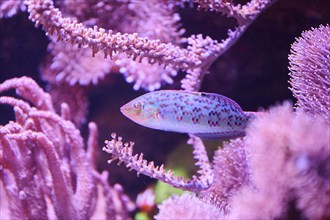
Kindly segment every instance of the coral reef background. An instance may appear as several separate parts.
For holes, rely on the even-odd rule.
[[[314,1],[302,0],[283,1],[279,0],[258,17],[234,46],[212,65],[210,72],[205,78],[200,91],[219,93],[234,99],[245,111],[254,111],[260,108],[266,108],[275,103],[285,100],[295,101],[288,87],[289,83],[288,56],[290,52],[290,46],[301,32],[326,23],[330,21],[330,5],[328,0],[318,0]],[[91,85],[88,96],[89,102],[87,121],[93,121],[99,126],[99,140],[101,144],[114,131],[124,135],[129,134],[129,138],[135,141],[136,145],[144,148],[135,149],[159,164],[165,161],[168,155],[177,146],[186,142],[187,136],[183,135],[151,130],[135,124],[127,120],[119,111],[121,105],[134,98],[146,92],[142,89],[136,91],[132,90],[132,85],[126,83],[124,77],[119,74],[109,74],[96,86]],[[46,59],[47,47],[49,40],[41,28],[35,28],[33,23],[29,20],[27,12],[21,12],[10,18],[0,19],[0,82],[10,78],[21,76],[28,76],[33,78],[47,90],[47,84],[39,76],[41,62]],[[225,36],[228,28],[232,25],[233,20],[216,13],[197,11],[193,9],[185,8],[180,11],[182,27],[186,30],[185,35],[198,34],[208,35],[219,40]],[[110,182],[122,184],[126,192],[133,197],[144,189],[146,185],[154,180],[144,176],[136,177],[135,173],[129,172],[125,167],[114,164],[108,166],[106,162],[108,156],[100,152],[98,162],[98,170],[110,170]],[[1,114],[0,123],[4,124],[13,119],[11,108],[1,105],[0,110]],[[178,89],[180,80],[184,75],[180,73],[174,79],[174,85],[163,85],[162,89]],[[83,124],[83,134],[87,135],[87,124]]]

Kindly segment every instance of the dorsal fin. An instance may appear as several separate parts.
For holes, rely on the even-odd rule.
[[[219,94],[211,93],[199,92],[202,97],[205,97],[211,99],[211,100],[220,102],[223,101],[229,103],[236,108],[241,111],[243,111],[239,105],[238,103],[237,103],[233,100],[225,96]]]

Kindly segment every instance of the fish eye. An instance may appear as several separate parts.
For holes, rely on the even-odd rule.
[[[142,106],[140,102],[136,102],[133,104],[133,108],[136,110],[140,110]]]

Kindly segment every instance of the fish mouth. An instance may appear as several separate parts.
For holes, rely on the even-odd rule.
[[[126,104],[121,107],[120,108],[121,113],[127,117],[128,117],[129,113],[131,110],[130,106],[127,104]]]

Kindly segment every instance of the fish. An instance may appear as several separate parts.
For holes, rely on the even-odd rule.
[[[166,131],[192,134],[203,139],[214,140],[223,140],[245,136],[245,130],[249,121],[257,116],[252,112],[244,112],[236,102],[229,98],[215,93],[193,92],[178,90],[160,90],[158,91],[150,92],[136,98],[121,107],[120,110],[122,114],[136,123],[149,128]]]

